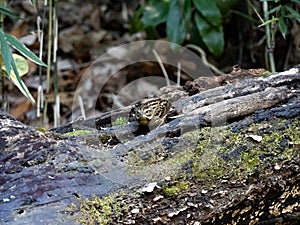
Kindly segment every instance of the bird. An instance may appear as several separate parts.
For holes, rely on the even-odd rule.
[[[129,117],[131,121],[133,120],[137,121],[138,125],[143,127],[147,127],[151,130],[160,126],[164,121],[171,107],[171,103],[167,99],[159,98],[152,98],[148,99],[145,99],[137,102],[131,109]]]

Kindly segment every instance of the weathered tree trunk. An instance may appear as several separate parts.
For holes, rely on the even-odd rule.
[[[129,107],[92,119],[74,122],[44,134],[17,121],[4,112],[0,112],[0,219],[2,224],[74,224],[78,218],[85,218],[86,223],[90,223],[94,218],[100,225],[102,220],[84,215],[82,211],[76,212],[73,217],[66,210],[69,204],[76,201],[76,196],[81,195],[88,197],[94,194],[100,196],[117,196],[115,203],[119,200],[132,203],[125,206],[129,209],[117,213],[115,207],[105,221],[110,224],[134,223],[141,224],[277,224],[300,224],[300,198],[299,181],[300,163],[299,152],[300,140],[299,129],[300,107],[300,73],[289,72],[264,77],[255,77],[231,83],[200,92],[189,97],[181,98],[171,103],[179,115],[169,117],[166,123],[144,135],[135,132],[138,126],[134,121],[120,126],[112,126],[111,122],[114,118],[127,117],[130,111]],[[78,136],[64,136],[59,134],[81,129],[91,133]],[[136,190],[150,182],[159,182],[151,190],[145,189],[141,193]],[[103,210],[99,204],[96,208],[103,214]],[[118,196],[122,189],[125,196]]]

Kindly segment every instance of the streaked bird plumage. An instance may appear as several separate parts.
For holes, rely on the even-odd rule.
[[[137,102],[132,109],[130,113],[130,118],[134,118],[139,124],[139,125],[152,127],[154,126],[158,126],[163,123],[165,118],[171,107],[171,103],[168,100],[159,98],[153,98],[151,99],[146,99],[142,101]]]

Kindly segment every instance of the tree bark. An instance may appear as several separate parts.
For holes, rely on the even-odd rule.
[[[299,173],[300,167],[299,150],[300,142],[295,141],[299,134],[298,122],[300,117],[300,73],[291,71],[263,77],[255,77],[241,80],[206,90],[188,97],[182,97],[171,104],[177,112],[176,116],[171,115],[167,122],[143,135],[135,132],[138,125],[135,121],[119,126],[112,126],[111,121],[115,118],[128,117],[131,107],[104,114],[100,117],[71,123],[44,134],[27,125],[22,124],[4,112],[0,112],[0,221],[4,224],[73,224],[77,221],[66,210],[69,204],[76,201],[75,196],[82,195],[88,197],[92,195],[108,196],[113,192],[123,190],[127,193],[134,192],[144,185],[156,181],[166,188],[156,188],[149,193],[144,193],[136,197],[125,197],[127,201],[144,204],[144,209],[134,213],[130,210],[115,221],[111,220],[108,224],[120,224],[130,221],[139,224],[163,223],[177,224],[300,224],[300,206]],[[184,171],[185,181],[181,180],[183,168],[188,162],[180,162],[180,168],[175,168],[175,164],[165,164],[180,154],[184,154],[185,146],[193,155],[197,148],[205,127],[226,127],[238,133],[241,129],[257,123],[263,123],[264,129],[271,133],[284,128],[270,129],[274,125],[269,122],[282,118],[296,125],[294,136],[286,138],[290,154],[283,158],[269,161],[261,156],[260,161],[245,177],[229,179],[228,174],[220,174],[207,183],[189,172]],[[232,151],[232,147],[227,153],[216,153],[218,162],[225,162],[229,157],[237,171],[242,161],[240,156],[236,157],[237,148]],[[176,197],[167,193],[168,187],[177,183],[189,183],[187,188],[178,191]],[[64,136],[63,133],[84,129],[91,132],[80,136]],[[187,143],[185,134],[193,134],[197,131],[195,144],[190,139]],[[242,136],[256,142],[259,133],[249,134]],[[200,159],[192,158],[192,166],[186,166],[185,170],[197,165]],[[162,181],[169,171],[173,180],[170,182]],[[157,195],[162,195],[164,199],[155,203],[152,199]],[[211,151],[207,151],[201,156],[208,161]],[[147,165],[139,167],[142,161],[147,161]],[[243,157],[251,152],[242,152]],[[216,168],[209,165],[206,169]],[[270,148],[268,154],[274,154]],[[231,170],[230,176],[236,172]],[[116,215],[110,215],[113,220]],[[171,167],[161,169],[167,165]],[[161,153],[156,149],[162,149]]]

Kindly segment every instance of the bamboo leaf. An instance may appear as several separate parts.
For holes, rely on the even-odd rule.
[[[285,21],[283,17],[280,17],[279,20],[279,28],[282,35],[284,39],[286,38],[287,28],[286,22]]]
[[[279,20],[278,18],[273,18],[271,19],[266,21],[258,26],[259,27],[261,27],[273,22]]]
[[[1,14],[11,17],[13,19],[20,19],[20,17],[16,14],[12,12],[9,8],[2,6],[0,6],[0,14]]]
[[[27,58],[32,61],[39,65],[44,66],[46,67],[47,65],[43,62],[32,52],[22,43],[15,37],[14,36],[9,34],[5,34],[5,36],[7,40],[13,48],[14,48]]]
[[[291,17],[295,19],[299,22],[300,22],[300,14],[296,11],[290,7],[286,7],[287,10],[291,13]]]
[[[29,69],[28,64],[26,60],[26,59],[21,56],[16,54],[12,54],[14,60],[16,64],[16,66],[18,70],[19,75],[22,76],[26,74],[27,74],[27,73]],[[12,75],[14,75],[15,77],[15,75],[13,71],[10,71],[10,74],[6,76],[8,76],[8,78]],[[6,73],[6,69],[4,65],[2,67],[2,71],[3,69]]]
[[[14,60],[12,60],[12,67],[14,74],[11,74],[10,79],[18,88],[22,93],[25,96],[30,100],[32,104],[35,104],[35,100],[24,83],[21,79],[19,74],[18,71],[17,67]]]
[[[10,73],[12,58],[12,54],[7,42],[5,35],[0,27],[0,36],[1,50],[1,54],[5,68],[5,72],[6,70],[9,75]]]

